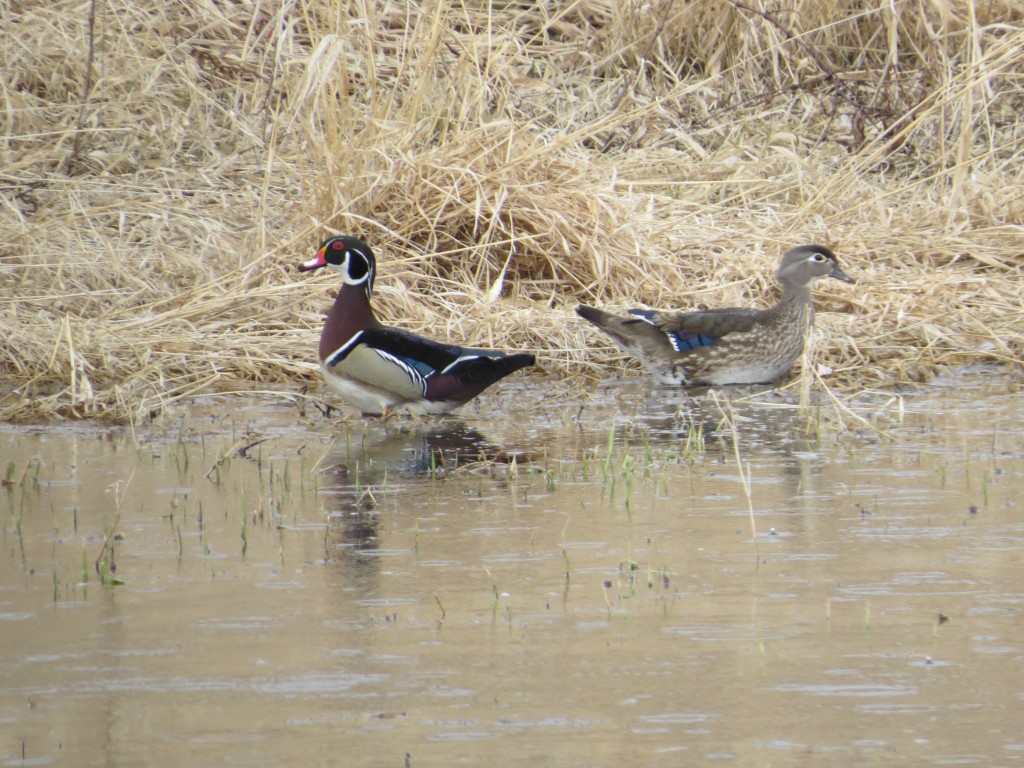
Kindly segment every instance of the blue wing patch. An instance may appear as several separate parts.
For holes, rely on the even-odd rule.
[[[417,360],[411,357],[405,357],[401,358],[401,361],[411,368],[417,371],[422,377],[426,378],[436,373],[435,369],[427,363]]]
[[[697,349],[701,347],[712,346],[716,340],[705,334],[695,334],[684,332],[679,333],[668,331],[664,331],[676,352],[680,353]],[[656,310],[631,309],[630,314],[651,325],[656,325],[654,321]]]
[[[712,346],[715,340],[705,334],[682,334],[671,332],[665,333],[676,352],[683,352],[692,350],[707,346]]]
[[[401,358],[402,362],[419,372],[425,378],[440,374],[442,375],[448,373],[454,368],[468,360],[476,359],[478,355],[464,355],[462,347],[454,346],[449,346],[446,351],[456,358],[442,369],[439,370],[427,362],[422,361],[409,356]]]

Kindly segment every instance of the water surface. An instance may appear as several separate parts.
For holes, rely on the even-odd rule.
[[[0,428],[0,467],[11,466],[1,495],[3,557],[0,569],[0,758],[4,765],[357,765],[361,766],[1006,765],[1024,762],[1024,647],[1022,643],[1024,520],[1021,504],[1024,443],[1019,383],[988,374],[942,380],[921,394],[865,394],[847,405],[867,421],[836,428],[829,408],[800,414],[779,394],[684,402],[641,381],[608,382],[587,393],[563,384],[542,400],[530,383],[504,384],[452,420],[419,422],[339,421],[275,397],[205,400],[134,431],[83,424]]]

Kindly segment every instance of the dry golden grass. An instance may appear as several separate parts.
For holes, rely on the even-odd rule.
[[[782,250],[814,240],[832,246],[858,285],[824,285],[812,360],[829,366],[828,386],[847,391],[921,380],[942,366],[982,360],[1020,363],[1024,344],[1024,161],[1024,12],[1017,0],[690,0],[543,2],[341,2],[337,0],[177,3],[150,9],[120,0],[96,1],[95,33],[89,35],[89,2],[2,3],[0,119],[0,420],[69,417],[142,418],[177,400],[205,392],[313,382],[316,338],[336,281],[305,278],[293,270],[329,231],[360,234],[374,243],[379,259],[377,310],[384,319],[436,337],[534,351],[548,370],[603,374],[622,365],[622,357],[571,313],[577,301],[686,307],[771,301],[773,269]]]

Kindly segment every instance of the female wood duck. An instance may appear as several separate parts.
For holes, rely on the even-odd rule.
[[[384,326],[375,318],[370,302],[376,270],[375,257],[369,245],[355,237],[333,236],[323,242],[314,258],[300,265],[299,271],[310,271],[329,266],[341,274],[342,286],[326,319],[319,345],[319,354],[324,381],[338,394],[365,414],[378,415],[396,407],[403,407],[415,413],[430,414],[446,413],[463,404],[506,375],[536,362],[533,354],[507,354],[494,350],[465,348],[433,341],[397,328]]]
[[[786,252],[776,275],[784,290],[780,302],[769,309],[725,308],[686,312],[633,309],[628,317],[619,317],[586,305],[577,306],[576,312],[610,336],[616,344],[637,358],[659,383],[683,386],[774,383],[786,374],[801,354],[813,322],[812,286],[819,278],[830,277],[852,283],[853,279],[841,270],[836,257],[829,248],[819,245],[803,245]]]

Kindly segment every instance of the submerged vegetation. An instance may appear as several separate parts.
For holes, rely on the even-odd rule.
[[[820,332],[803,372],[840,391],[924,379],[941,366],[979,360],[1019,362],[1024,348],[1022,229],[1024,11],[1016,0],[898,0],[577,2],[340,2],[336,0],[145,7],[119,0],[23,5],[0,16],[3,109],[0,113],[0,419],[97,416],[134,422],[197,393],[315,382],[314,343],[333,282],[300,278],[292,269],[329,232],[357,233],[372,241],[380,257],[377,303],[381,317],[432,336],[537,352],[542,367],[563,373],[599,374],[622,358],[571,315],[576,301],[689,307],[769,301],[777,256],[798,242],[832,245],[858,286],[822,286]]]

